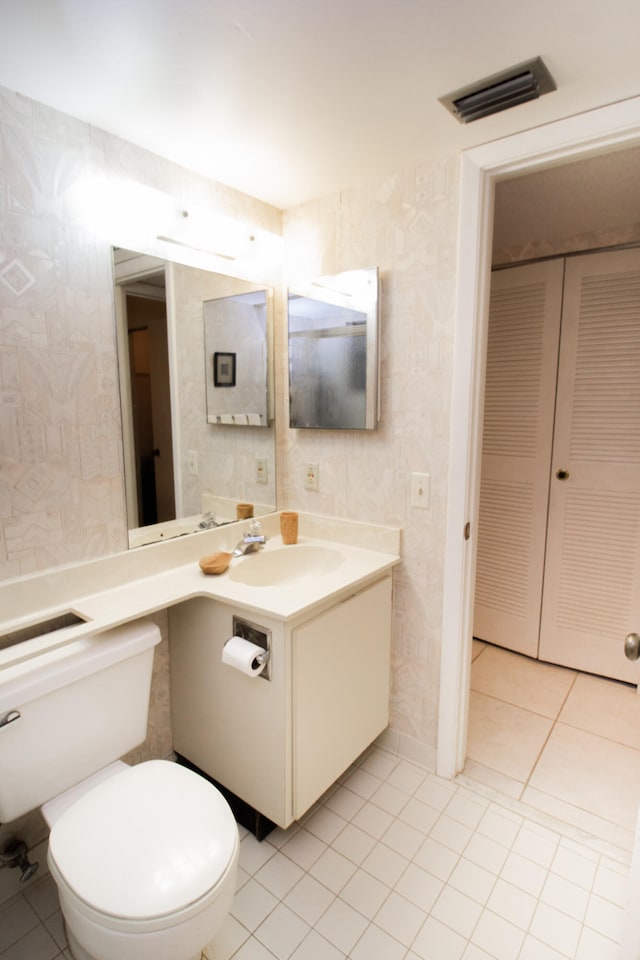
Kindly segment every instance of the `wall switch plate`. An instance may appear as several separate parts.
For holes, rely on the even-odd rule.
[[[305,481],[304,485],[306,490],[317,491],[319,487],[318,475],[319,471],[319,465],[315,463],[305,463]]]
[[[430,474],[426,473],[412,473],[411,478],[411,506],[419,508],[430,509]]]
[[[256,482],[260,484],[268,484],[268,462],[267,458],[257,457],[256,460]]]
[[[188,450],[188,463],[189,473],[191,476],[198,477],[199,475],[198,456],[198,452],[195,450]]]

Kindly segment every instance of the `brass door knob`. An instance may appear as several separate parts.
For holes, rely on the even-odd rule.
[[[640,659],[640,635],[633,632],[627,635],[624,644],[625,656],[630,660],[634,661]]]

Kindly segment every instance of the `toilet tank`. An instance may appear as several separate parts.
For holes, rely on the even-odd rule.
[[[151,621],[137,621],[102,633],[87,636],[13,664],[0,671],[0,718],[18,713],[18,717],[0,727],[0,823],[10,822],[101,769],[145,740],[146,733],[154,648],[161,638],[159,628]]]

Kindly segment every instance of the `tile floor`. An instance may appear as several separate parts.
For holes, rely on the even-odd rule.
[[[635,687],[532,660],[506,650],[474,641],[474,658],[472,666],[467,762],[463,777],[483,783],[538,810],[630,851],[640,798],[640,698]]]
[[[238,888],[230,917],[205,955],[210,960],[483,960],[617,960],[626,893],[629,858],[620,848],[583,836],[482,783],[442,781],[424,769],[376,747],[359,760],[302,820],[285,831],[277,830],[261,843],[242,829]],[[53,882],[46,876],[0,907],[0,960],[69,960]]]

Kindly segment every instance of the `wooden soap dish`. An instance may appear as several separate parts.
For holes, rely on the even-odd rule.
[[[206,574],[212,574],[216,575],[224,573],[228,567],[233,555],[227,552],[219,552],[200,559],[199,564],[202,571]]]

